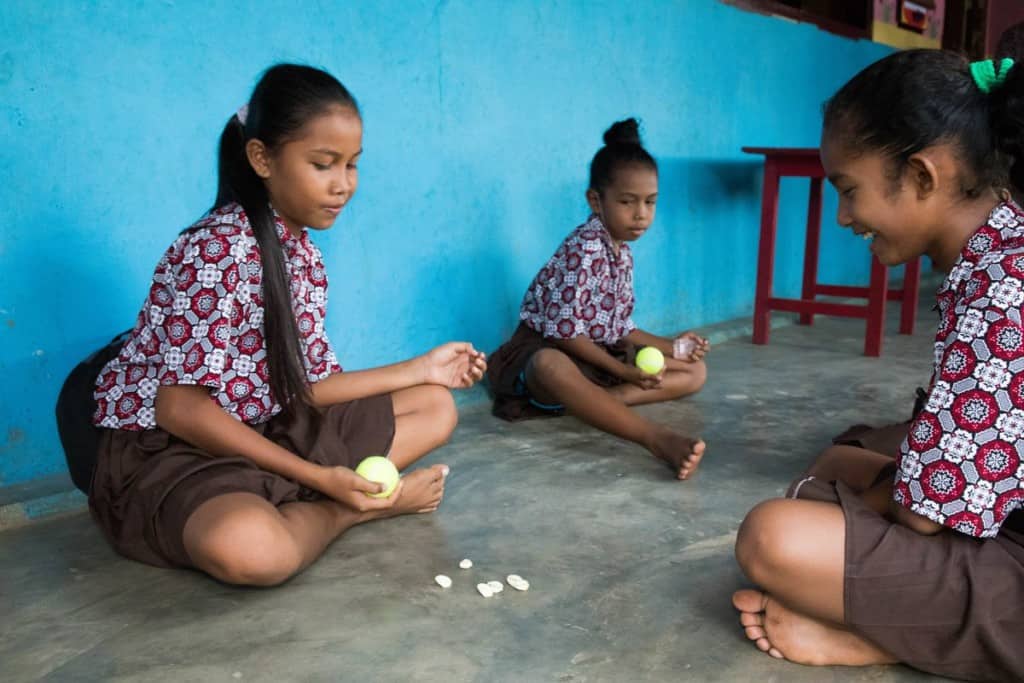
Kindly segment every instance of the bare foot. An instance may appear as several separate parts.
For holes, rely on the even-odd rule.
[[[662,428],[654,435],[648,448],[657,457],[666,462],[680,480],[688,479],[697,469],[703,457],[706,446],[702,440],[686,437],[666,428]]]
[[[732,601],[734,606],[740,613],[740,622],[744,627],[746,635],[759,649],[773,657],[805,665],[822,666],[832,665],[861,666],[877,664],[897,663],[896,659],[873,644],[852,632],[794,612],[773,599],[766,593],[755,590],[740,590],[733,594]]]
[[[435,465],[428,468],[415,469],[401,478],[402,487],[398,494],[398,498],[389,510],[390,516],[413,513],[426,513],[435,511],[439,506],[443,497],[445,480],[449,470],[446,465]]]

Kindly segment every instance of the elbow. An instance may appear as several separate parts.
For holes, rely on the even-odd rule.
[[[166,431],[173,433],[178,422],[179,408],[180,402],[176,400],[169,391],[166,391],[167,387],[159,387],[155,401],[155,419],[157,426]]]
[[[170,433],[177,435],[182,434],[184,425],[194,420],[200,405],[198,401],[206,398],[204,390],[200,388],[197,395],[196,387],[176,385],[159,386],[155,400],[155,420],[158,427]]]
[[[894,501],[890,501],[891,513],[895,521],[915,532],[922,535],[934,535],[943,530],[944,526],[924,516],[913,512]]]

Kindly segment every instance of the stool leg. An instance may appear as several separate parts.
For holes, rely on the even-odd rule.
[[[821,222],[822,198],[822,178],[810,178],[810,192],[808,208],[802,293],[801,298],[806,301],[815,299],[816,292]],[[799,317],[800,324],[807,325],[813,325],[813,313],[801,313]]]
[[[921,256],[905,264],[901,303],[901,309],[900,334],[913,335],[918,305],[920,272],[921,268]]]
[[[761,213],[761,219],[757,277],[755,296],[753,330],[753,344],[764,344],[768,342],[770,309],[768,307],[768,300],[771,296],[772,288],[778,203],[779,178],[777,164],[770,156],[765,163]]]
[[[869,287],[867,316],[864,352],[866,356],[876,357],[880,355],[884,330],[886,297],[887,299],[888,270],[878,259],[872,256],[871,274]]]

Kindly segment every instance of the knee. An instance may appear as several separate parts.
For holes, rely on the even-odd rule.
[[[684,372],[684,382],[682,383],[681,394],[683,396],[693,394],[701,390],[705,384],[707,379],[707,366],[703,360],[699,360],[689,365]]]
[[[670,390],[670,399],[682,398],[698,392],[705,385],[707,374],[707,369],[704,361],[697,361],[680,370],[670,372],[661,386]]]
[[[446,443],[456,428],[458,421],[458,414],[455,402],[451,392],[442,386],[431,386],[430,403],[430,411],[434,418],[439,444]]]
[[[541,377],[549,377],[564,370],[567,364],[572,362],[565,353],[555,348],[541,348],[532,355],[527,366],[527,374],[530,378]]]
[[[300,570],[302,559],[299,550],[291,536],[278,521],[262,512],[241,511],[227,517],[214,527],[200,540],[198,557],[193,558],[198,567],[220,580],[230,584],[256,586],[274,586],[284,582]]]
[[[781,498],[760,503],[747,514],[738,531],[735,549],[736,560],[744,574],[753,582],[759,586],[766,587],[782,575],[799,560],[800,550],[795,545],[792,533],[787,531],[790,502]]]

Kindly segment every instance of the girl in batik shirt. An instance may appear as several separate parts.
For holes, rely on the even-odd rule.
[[[362,122],[355,100],[332,75],[308,67],[278,64],[263,75],[246,107],[230,118],[221,136],[218,197],[212,211],[176,239],[158,264],[147,299],[125,346],[97,380],[95,424],[103,429],[90,495],[90,509],[113,546],[126,556],[158,566],[194,567],[230,584],[277,585],[313,562],[333,539],[355,524],[386,516],[435,510],[441,502],[447,468],[441,464],[407,473],[389,497],[375,498],[384,488],[355,474],[353,468],[368,455],[386,455],[401,471],[447,440],[458,419],[449,389],[469,386],[483,376],[485,361],[468,343],[449,343],[413,360],[377,369],[342,373],[325,331],[327,280],[322,258],[307,231],[329,229],[357,189],[357,162],[362,152]]]
[[[593,214],[569,235],[528,287],[520,309],[520,324],[511,339],[492,356],[488,376],[495,397],[494,414],[509,420],[568,412],[598,428],[641,445],[669,465],[677,479],[686,479],[695,471],[703,455],[705,443],[652,422],[632,411],[628,406],[674,399],[697,392],[704,384],[706,371],[702,358],[708,349],[708,341],[689,331],[668,339],[638,329],[631,317],[634,306],[632,254],[629,243],[641,237],[653,222],[658,189],[657,165],[641,144],[635,119],[615,123],[604,135],[605,146],[593,158],[587,200]],[[633,363],[638,347],[654,346],[666,356],[666,367],[656,374],[646,374]]]
[[[758,590],[739,590],[732,598],[748,637],[770,655],[812,665],[863,665],[899,661],[941,676],[977,680],[1024,680],[1024,518],[1024,320],[1024,211],[1010,199],[1010,188],[1024,186],[1024,69],[1008,60],[969,63],[950,52],[915,50],[894,54],[868,67],[843,87],[826,105],[821,154],[827,175],[840,194],[838,222],[871,240],[871,251],[884,265],[899,265],[925,254],[948,276],[937,292],[939,323],[934,343],[934,371],[927,398],[897,453],[882,453],[846,445],[830,447],[791,488],[789,497],[760,504],[746,516],[738,535],[735,556]]]

